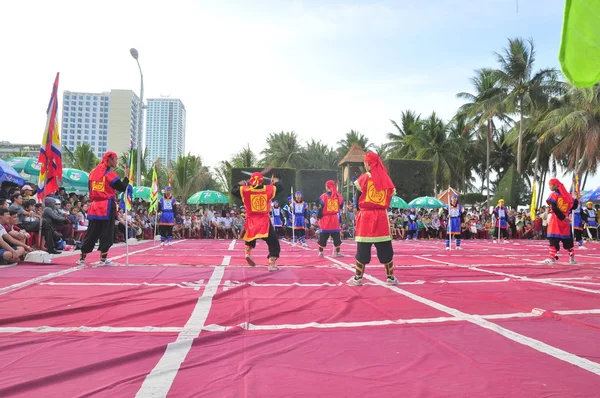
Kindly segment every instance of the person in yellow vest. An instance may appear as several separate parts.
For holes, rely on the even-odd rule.
[[[257,266],[252,256],[251,251],[255,248],[257,239],[263,239],[267,244],[269,252],[268,255],[268,270],[271,272],[280,270],[275,261],[279,258],[280,252],[280,244],[275,230],[271,222],[270,216],[271,204],[277,193],[282,191],[282,187],[277,178],[273,177],[270,185],[265,185],[263,174],[256,172],[251,174],[250,181],[240,181],[237,185],[233,187],[231,193],[242,200],[246,213],[246,219],[242,235],[245,242],[245,259],[250,266]]]

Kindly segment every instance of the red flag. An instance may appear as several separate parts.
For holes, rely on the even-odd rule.
[[[59,189],[58,179],[62,179],[62,160],[60,136],[58,117],[58,93],[59,73],[57,73],[55,79],[51,96],[47,112],[47,120],[39,156],[38,161],[41,165],[37,194],[38,198],[42,199],[46,196],[46,192],[53,193]]]

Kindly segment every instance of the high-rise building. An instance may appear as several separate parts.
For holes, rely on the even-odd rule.
[[[175,162],[179,156],[184,155],[185,147],[186,111],[181,100],[169,98],[160,98],[158,99],[148,99],[147,103],[146,124],[146,163],[148,165],[157,160],[164,165]]]
[[[87,93],[64,91],[63,96],[62,124],[61,129],[61,145],[72,151],[79,145],[83,143],[89,144],[93,152],[100,158],[106,151],[113,151],[119,155],[129,150],[131,140],[137,145],[137,131],[139,98],[132,90],[111,90],[110,92],[94,93]]]

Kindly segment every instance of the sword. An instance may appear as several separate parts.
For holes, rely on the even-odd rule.
[[[241,171],[242,174],[245,174],[251,176],[252,174],[251,172],[245,171]],[[264,176],[262,177],[266,180],[271,180],[271,177],[268,177]]]

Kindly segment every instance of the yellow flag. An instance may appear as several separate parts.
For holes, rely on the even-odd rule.
[[[534,181],[532,187],[532,199],[530,207],[531,217],[531,221],[535,220],[536,214],[536,201],[537,203],[536,196],[536,181]]]

